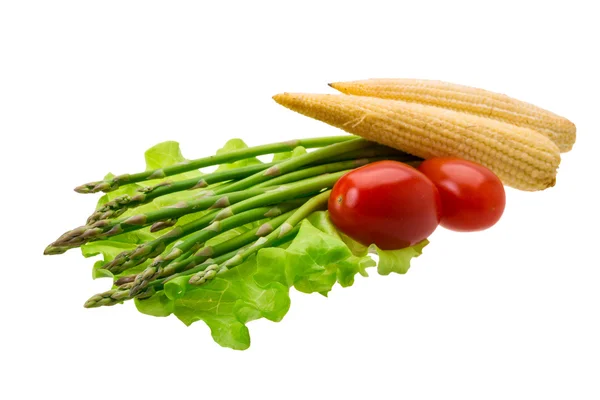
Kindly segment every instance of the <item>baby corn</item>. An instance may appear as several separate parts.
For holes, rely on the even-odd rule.
[[[576,127],[572,122],[551,112],[508,96],[481,89],[439,81],[408,79],[370,79],[357,81],[331,83],[330,86],[346,94],[398,100],[435,106],[480,116],[535,130],[546,136],[556,143],[561,152],[568,152],[576,141]]]
[[[275,101],[292,110],[371,140],[426,159],[431,157],[448,156],[458,157],[482,164],[494,171],[506,185],[519,189],[531,191],[544,189],[554,185],[560,158],[559,148],[548,138],[533,130],[474,115],[436,107],[402,101],[349,95],[297,94],[286,93],[274,96]]]

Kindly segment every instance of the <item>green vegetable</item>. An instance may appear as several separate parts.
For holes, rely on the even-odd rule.
[[[261,163],[233,169],[227,169],[198,177],[179,181],[167,181],[151,186],[141,188],[134,196],[127,195],[120,196],[111,201],[106,203],[91,215],[88,219],[87,224],[90,225],[99,220],[111,218],[116,218],[128,209],[139,205],[148,203],[159,197],[185,190],[204,188],[209,185],[234,179],[244,178],[266,169],[276,163],[264,164]]]
[[[351,136],[336,136],[333,137],[292,140],[284,142],[250,148],[244,148],[237,150],[223,152],[217,155],[195,160],[185,160],[173,163],[166,159],[173,154],[157,154],[157,165],[155,166],[150,162],[146,171],[134,174],[127,174],[111,177],[100,181],[88,183],[77,187],[75,190],[80,193],[93,193],[101,191],[108,192],[116,190],[122,185],[163,178],[169,176],[175,175],[205,167],[246,159],[255,156],[289,151],[298,146],[302,146],[306,148],[316,148],[351,140],[361,140]],[[167,161],[169,165],[163,165],[163,161]],[[178,158],[176,154],[174,159]]]
[[[298,194],[304,194],[301,190],[318,190],[327,186],[318,186],[332,177],[315,178],[318,182],[307,184],[306,188],[293,186],[283,191],[279,194],[271,193],[267,194],[267,189],[249,189],[258,184],[268,181],[270,177],[282,175],[294,171],[298,168],[327,157],[334,156],[366,147],[370,143],[362,139],[354,139],[325,147],[310,153],[285,160],[272,166],[263,172],[259,172],[226,186],[226,189],[220,188],[213,191],[213,195],[197,200],[180,202],[170,207],[147,213],[141,213],[115,221],[99,220],[90,225],[86,225],[67,232],[60,237],[46,249],[45,254],[59,254],[70,248],[78,247],[87,242],[131,231],[158,222],[170,221],[195,211],[226,205],[247,199],[249,201],[242,203],[247,207],[251,207],[261,201],[268,201],[272,198],[283,197],[280,201]],[[227,214],[219,213],[220,218]],[[168,166],[161,170],[170,170]],[[264,196],[257,196],[262,191]],[[145,196],[141,192],[138,196]],[[230,212],[230,208],[223,211]],[[224,158],[226,154],[219,157]],[[180,164],[187,165],[185,162]],[[150,251],[154,249],[146,249]]]
[[[331,138],[309,139],[248,148],[239,138],[231,140],[214,156],[191,161],[184,159],[176,142],[162,143],[146,151],[146,172],[116,177],[110,173],[104,180],[77,187],[79,192],[107,191],[85,225],[67,232],[46,249],[45,254],[59,254],[71,248],[81,247],[84,257],[103,256],[93,266],[93,278],[110,278],[113,282],[112,289],[91,297],[84,305],[89,308],[117,305],[133,298],[139,312],[156,316],[174,315],[187,325],[202,319],[210,328],[214,339],[220,345],[236,349],[246,349],[251,344],[246,322],[262,318],[280,322],[290,307],[289,291],[292,287],[301,292],[327,295],[337,283],[343,287],[352,286],[357,274],[367,277],[367,269],[376,266],[379,274],[406,273],[412,258],[420,255],[427,242],[400,251],[381,251],[373,247],[368,249],[341,234],[331,222],[325,209],[331,188],[338,179],[349,170],[381,159],[392,159],[410,162],[419,160],[404,153],[349,136]],[[254,156],[274,153],[271,163],[263,163]],[[213,173],[203,174],[198,167],[220,165]],[[379,263],[370,257],[369,251],[379,253]],[[318,148],[307,153],[306,148]]]
[[[177,244],[163,257],[157,257],[150,266],[145,269],[141,274],[137,276],[131,289],[131,295],[138,293],[146,286],[148,281],[156,278],[162,275],[165,267],[172,261],[177,260],[189,263],[191,262],[190,258],[197,254],[201,256],[213,256],[214,252],[204,247],[193,252],[186,257],[183,256],[186,251],[190,251],[194,245],[198,244],[202,245],[208,240],[216,236],[221,232],[228,231],[234,228],[258,221],[270,216],[273,217],[292,210],[306,200],[300,199],[299,201],[284,203],[274,207],[259,207],[234,215],[221,221],[215,221],[210,225],[188,236]],[[259,229],[257,229],[255,235],[260,236]]]

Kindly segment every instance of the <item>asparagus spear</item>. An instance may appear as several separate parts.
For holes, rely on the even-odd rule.
[[[96,240],[138,229],[155,222],[176,218],[192,211],[205,209],[216,203],[212,202],[213,196],[207,198],[186,202],[182,202],[170,207],[152,212],[134,215],[124,220],[113,222],[105,220],[100,220],[89,226],[82,226],[64,234],[45,250],[45,254],[58,254],[62,251],[72,247],[78,247],[90,241]],[[289,160],[284,161],[269,168],[265,171],[256,173],[248,177],[229,185],[224,189],[217,189],[214,194],[222,194],[226,192],[242,191],[268,180],[272,177],[294,171],[298,168],[319,160],[370,146],[371,142],[361,139],[354,139],[328,146]],[[235,194],[241,198],[254,195],[251,189]]]
[[[290,151],[298,146],[302,146],[306,148],[316,148],[328,146],[333,144],[351,140],[355,140],[356,136],[336,136],[332,137],[301,139],[247,148],[220,155],[211,156],[194,160],[190,160],[174,165],[160,169],[131,174],[126,174],[117,176],[111,179],[87,183],[75,188],[75,191],[82,193],[109,192],[117,189],[122,185],[140,182],[148,180],[158,179],[205,167],[232,162],[260,155]]]
[[[190,277],[189,283],[195,285],[200,285],[214,278],[217,274],[222,273],[241,264],[249,257],[257,252],[264,247],[268,247],[279,238],[284,236],[288,233],[293,230],[296,225],[313,212],[326,207],[331,191],[329,190],[319,194],[311,199],[299,208],[276,230],[264,237],[259,238],[256,242],[245,250],[237,254],[223,263],[215,263],[196,273]]]
[[[210,192],[211,196],[204,199],[211,199],[216,195],[229,193],[231,197],[233,192],[246,190],[250,188],[257,189],[254,187],[261,183],[267,182],[275,176],[291,173],[301,167],[331,157],[342,155],[348,152],[364,149],[374,145],[363,139],[354,139],[352,140],[335,144],[325,147],[292,159],[286,160],[272,166],[263,172],[258,172],[241,180],[219,188]],[[181,215],[170,214],[163,212],[156,213],[161,220],[170,219],[187,213],[185,204],[181,204]],[[249,191],[244,191],[239,194],[241,199],[244,195],[249,200],[254,194],[250,195]],[[139,220],[145,220],[143,216],[135,216],[130,218],[136,222]],[[332,170],[340,170],[339,165],[332,167]],[[85,233],[89,237],[93,237],[93,233],[89,232]],[[57,246],[64,246],[64,243],[58,241]],[[219,218],[223,218],[225,214],[221,213]],[[319,173],[327,172],[324,168]],[[352,165],[350,168],[356,167],[356,165]],[[232,203],[231,198],[227,202]],[[215,207],[219,204],[215,202]],[[305,176],[311,176],[309,173]],[[286,180],[287,183],[292,180]]]
[[[133,283],[131,277],[121,286],[93,296],[83,305],[87,308],[94,308],[104,306],[111,306],[122,303],[124,301],[135,297],[140,298],[148,297],[158,291],[162,290],[166,282],[179,276],[195,274],[203,270],[214,263],[223,263],[245,249],[246,245],[253,242],[262,227],[260,227],[237,236],[227,241],[214,246],[214,254],[212,258],[198,256],[193,260],[186,262],[174,263],[165,268],[161,276],[147,283],[147,287],[140,293],[132,295],[131,290]],[[278,246],[292,240],[299,230],[295,229],[290,231],[282,237],[275,240],[271,246]],[[275,229],[295,212],[291,211],[269,221]]]
[[[240,226],[266,218],[277,216],[294,209],[295,209],[307,200],[299,200],[278,205],[274,207],[260,207],[243,212],[221,221],[216,221],[207,227],[188,236],[183,240],[176,244],[166,255],[157,257],[143,272],[139,274],[131,290],[133,296],[138,293],[147,286],[147,282],[161,275],[164,268],[173,261],[177,259],[197,244],[201,244],[221,233]]]
[[[288,217],[292,215],[297,206],[305,202],[305,200],[300,203],[289,203],[285,205],[276,206],[279,210],[274,214],[272,209],[268,210],[265,214],[271,214],[267,216],[275,217],[262,225],[247,232],[215,246],[203,246],[197,250],[194,254],[182,258],[176,259],[173,263],[159,257],[149,266],[134,278],[130,296],[134,297],[147,287],[150,282],[161,277],[165,277],[191,268],[205,261],[211,257],[215,257],[233,251],[237,251],[244,246],[254,241],[257,236],[261,237],[266,235],[282,224]],[[235,228],[236,222],[236,218],[250,212],[246,212],[219,222],[220,226],[219,233]],[[277,213],[282,214],[277,217]]]
[[[273,177],[293,172],[300,168],[315,162],[321,161],[328,158],[337,156],[348,152],[366,148],[374,144],[363,139],[354,139],[345,142],[334,144],[328,146],[300,156],[286,160],[271,167],[263,172],[259,172],[241,180],[233,183],[227,187],[227,191],[243,190],[269,180]]]
[[[128,218],[114,221],[106,220],[101,220],[90,225],[79,227],[64,234],[46,248],[44,254],[59,254],[70,248],[78,247],[88,242],[97,240],[143,228],[156,222],[174,219],[193,212],[204,210],[210,207],[220,207],[245,200],[244,205],[252,204],[252,208],[262,205],[275,203],[260,203],[260,201],[283,201],[300,195],[310,194],[306,190],[319,190],[325,187],[313,188],[312,182],[304,182],[306,187],[302,186],[302,181],[283,190],[279,193],[261,197],[265,192],[267,188],[256,188],[244,190],[261,182],[268,181],[271,175],[278,175],[318,159],[324,154],[329,155],[362,146],[369,143],[360,139],[356,139],[324,148],[283,162],[282,163],[237,182],[227,187],[227,191],[239,190],[231,193],[224,197],[212,196],[185,202],[181,202],[172,206],[153,211],[137,214]],[[220,220],[226,217],[231,210],[229,207],[217,215]],[[217,189],[214,193],[219,194],[224,190]],[[328,182],[330,178],[326,178],[321,181]],[[342,175],[334,174],[338,179]],[[240,212],[240,206],[235,209]],[[317,178],[316,185],[320,182]]]
[[[117,274],[150,258],[157,257],[151,265],[139,274],[118,279],[116,288],[94,296],[86,302],[85,307],[111,306],[135,297],[142,299],[162,290],[167,281],[178,276],[190,276],[189,284],[202,284],[212,279],[219,273],[238,266],[262,248],[278,245],[293,238],[299,229],[298,223],[315,210],[325,207],[330,194],[329,188],[348,170],[386,157],[409,161],[416,158],[351,136],[293,141],[263,146],[191,161],[153,171],[129,175],[122,175],[109,180],[89,183],[76,189],[83,193],[114,190],[121,185],[156,179],[211,165],[234,161],[259,155],[292,150],[295,146],[314,147],[325,147],[295,158],[275,163],[256,165],[205,175],[201,178],[174,182],[165,181],[153,186],[141,189],[139,194],[130,197],[122,196],[102,206],[88,220],[89,224],[67,233],[46,249],[47,254],[57,254],[92,240],[96,240],[151,225],[154,231],[173,226],[182,215],[212,208],[224,208],[220,211],[211,212],[188,224],[178,226],[159,238],[139,246],[132,251],[122,253],[105,267]],[[151,201],[161,196],[184,190],[204,188],[209,185],[230,181],[202,192],[203,197],[159,210],[110,221],[128,209]],[[317,194],[300,207],[274,218],[257,228],[214,246],[203,246],[206,240],[228,229],[280,213],[299,205],[279,203]],[[162,255],[169,244],[181,240],[166,254]]]
[[[250,209],[232,216],[221,221],[215,221],[203,229],[195,232],[188,236],[173,247],[168,254],[159,257],[155,262],[167,262],[172,261],[178,258],[193,247],[196,243],[203,243],[223,232],[240,226],[266,218],[275,217],[299,206],[304,203],[308,199],[300,199],[283,203],[276,206],[267,206]]]
[[[281,185],[309,178],[315,176],[347,170],[349,170],[360,167],[373,162],[392,159],[400,161],[411,160],[414,158],[408,155],[400,156],[397,155],[393,157],[390,156],[353,159],[345,161],[340,161],[327,164],[318,165],[282,175],[254,186],[254,188],[259,188],[271,186]]]
[[[145,204],[159,197],[181,191],[195,189],[200,189],[212,184],[246,177],[270,167],[276,163],[268,163],[264,164],[258,164],[207,174],[199,178],[195,178],[178,181],[164,181],[152,186],[139,189],[139,193],[133,196],[125,195],[116,198],[104,204],[91,215],[87,221],[88,225],[100,220],[118,217],[123,213],[130,208]]]
[[[220,256],[226,253],[234,252],[235,253],[245,246],[255,241],[257,237],[265,236],[281,225],[296,210],[291,210],[264,223],[260,226],[213,246],[201,246],[193,251],[188,252],[164,268],[159,278],[169,277],[175,273],[187,270],[196,266],[211,257],[215,257]],[[134,282],[139,274],[122,277],[115,281],[115,286],[120,286],[124,284]]]
[[[158,222],[177,218],[190,213],[201,211],[211,208],[219,208],[266,192],[268,188],[253,189],[229,193],[225,196],[215,195],[198,199],[178,203],[174,205],[124,218],[117,220],[103,220],[97,221],[90,225],[82,226],[67,232],[61,236],[46,249],[45,254],[56,254],[52,248],[57,248],[66,249],[78,247],[88,242],[107,238],[116,235],[140,229]]]
[[[87,226],[99,220],[118,217],[127,210],[149,202],[159,197],[180,191],[205,187],[211,184],[248,177],[254,173],[262,171],[279,163],[275,162],[266,164],[247,166],[205,175],[200,179],[191,179],[174,182],[167,180],[148,188],[140,189],[141,193],[134,196],[124,195],[116,198],[104,204],[87,219]],[[416,159],[415,157],[391,148],[379,145],[374,145],[334,156],[321,161],[316,165],[310,164],[312,169],[322,165],[328,165],[325,172],[333,172],[338,170],[336,165],[329,165],[337,162],[369,158],[375,160],[374,158],[392,158],[406,161]],[[224,193],[231,189],[234,182],[217,187],[219,193]],[[319,170],[313,170],[314,174],[307,171],[303,177],[307,177],[317,175]],[[202,195],[207,196],[216,194],[214,190],[205,190]],[[288,179],[281,179],[284,183],[292,182],[297,175],[293,175]],[[257,186],[267,186],[267,181]],[[162,223],[157,227],[163,227],[168,224]],[[356,166],[364,165],[359,162]],[[341,169],[353,168],[349,166]],[[324,161],[328,164],[319,164]]]
[[[136,297],[140,298],[149,297],[153,294],[163,289],[164,285],[169,278],[164,278],[150,282],[147,288],[142,293],[132,296],[130,291],[131,283],[125,284],[121,286],[95,295],[89,298],[84,304],[84,308],[96,308],[104,306],[112,306],[123,303],[124,301],[132,299]],[[219,261],[225,261],[229,258],[235,255],[236,252],[232,252],[216,258],[210,262]],[[209,265],[200,264],[193,270],[189,270],[196,272]]]
[[[129,289],[126,284],[122,286],[102,293],[97,294],[93,296],[85,302],[84,307],[87,308],[95,308],[103,306],[111,306],[122,303],[125,300],[129,299]]]
[[[234,252],[231,256],[235,255],[246,246],[255,241],[257,237],[262,237],[267,235],[273,231],[286,221],[293,214],[295,210],[291,210],[284,214],[269,221],[254,229],[214,246],[205,246],[200,249],[192,256],[184,260],[168,265],[164,270],[161,277],[168,277],[176,273],[188,270],[207,260],[210,257],[216,257],[227,253]]]
[[[132,251],[122,252],[103,268],[115,273],[120,273],[162,253],[167,245],[200,229],[202,229],[215,220],[220,220],[246,210],[297,198],[332,187],[339,178],[348,171],[341,171],[336,173],[307,179],[290,185],[276,188],[261,188],[253,190],[264,190],[264,195],[250,197],[238,206],[224,208],[222,212],[212,213],[190,223],[175,228],[159,238],[141,245]],[[227,204],[227,196],[221,198],[223,204]]]
[[[219,221],[230,217],[236,214],[259,206],[263,204],[273,204],[290,199],[317,193],[324,189],[332,188],[335,183],[345,174],[351,170],[343,170],[335,173],[327,174],[303,180],[288,186],[283,185],[270,190],[263,194],[249,198],[222,209],[218,212],[213,221]]]
[[[405,158],[413,158],[421,160],[420,158],[394,148],[378,144],[372,144],[371,146],[364,148],[347,152],[340,155],[337,155],[326,159],[327,164],[328,163],[340,161],[345,161],[364,158],[383,157],[395,158],[398,157],[401,159]]]
[[[130,251],[124,251],[119,254],[110,262],[102,267],[108,270],[114,274],[117,274],[142,263],[163,253],[167,246],[171,243],[209,225],[216,214],[216,211],[201,218],[177,227],[156,239],[139,245],[134,249]]]

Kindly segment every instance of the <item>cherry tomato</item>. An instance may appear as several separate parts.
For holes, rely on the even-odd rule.
[[[427,238],[439,224],[441,216],[440,196],[436,187],[429,179],[415,168],[396,161],[380,161],[356,169],[343,176],[335,185],[329,200],[328,208],[332,222],[344,233],[365,246],[373,244],[384,250],[398,249],[414,245]]]
[[[457,231],[478,231],[486,229],[494,225],[502,216],[505,206],[505,193],[503,184],[494,173],[482,165],[458,158],[441,157],[426,160],[417,168],[424,174],[437,186],[441,197],[442,207],[442,216],[441,225],[446,228]]]

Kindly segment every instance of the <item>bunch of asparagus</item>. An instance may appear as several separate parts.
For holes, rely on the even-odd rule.
[[[85,304],[87,308],[114,305],[133,298],[144,299],[163,289],[165,283],[175,277],[188,276],[190,285],[201,285],[227,270],[238,266],[262,248],[282,245],[294,238],[300,222],[315,211],[325,209],[331,189],[341,176],[353,169],[380,160],[389,159],[407,162],[418,161],[414,156],[353,136],[330,137],[294,140],[242,149],[223,154],[183,162],[160,169],[119,176],[78,186],[75,190],[80,193],[111,192],[123,186],[158,179],[166,178],[157,184],[139,189],[137,194],[120,196],[100,206],[88,219],[85,225],[66,232],[44,250],[46,255],[59,254],[90,242],[102,240],[140,229],[147,229],[151,232],[167,230],[163,235],[138,245],[135,249],[123,252],[101,267],[120,277],[115,278],[113,288],[90,298]],[[171,181],[168,177],[206,167],[230,163],[258,156],[292,151],[298,146],[308,149],[317,149],[296,157],[209,173],[196,178]],[[189,190],[193,191],[194,198],[147,212],[121,217],[127,211],[166,195]],[[210,239],[225,232],[253,223],[254,228],[213,246],[204,244]],[[179,223],[179,218],[193,213],[202,213],[201,217],[186,223]],[[152,259],[144,270],[136,274],[126,275],[127,271]]]

